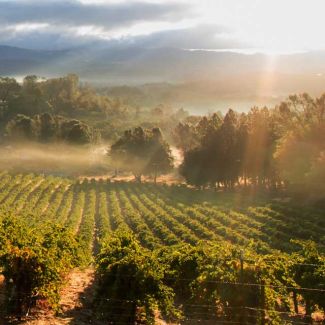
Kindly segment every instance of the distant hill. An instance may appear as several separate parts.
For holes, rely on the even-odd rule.
[[[124,46],[117,47],[91,46],[62,50],[34,50],[5,46],[0,46],[0,74],[9,74],[31,72],[37,71],[45,75],[60,74],[73,71],[79,74],[84,78],[113,81],[118,80],[134,81],[138,78],[142,81],[180,81],[200,79],[213,79],[217,77],[250,73],[258,73],[274,69],[277,73],[288,74],[314,74],[325,73],[325,52],[314,52],[280,56],[275,59],[263,54],[257,54],[249,55],[231,52],[195,51],[173,48],[157,48],[151,49],[138,47]]]
[[[250,55],[231,52],[195,51],[173,48],[147,48],[127,46],[116,46],[112,47],[94,45],[63,50],[34,50],[5,46],[0,46],[0,75],[23,76],[29,74],[35,74],[45,77],[58,76],[69,73],[77,73],[83,81],[88,81],[98,86],[134,85],[149,84],[140,88],[141,92],[152,93],[153,97],[182,105],[203,106],[210,106],[210,101],[224,103],[225,107],[234,104],[238,101],[250,103],[267,103],[277,101],[291,93],[307,91],[316,96],[325,91],[325,52],[314,52],[275,56],[269,56],[262,54],[254,54]]]
[[[54,64],[62,59],[67,55],[68,51],[60,51],[34,50],[0,45],[0,75],[24,75],[39,72],[45,74],[51,72],[46,68],[50,64]]]

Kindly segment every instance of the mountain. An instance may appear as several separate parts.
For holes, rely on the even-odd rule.
[[[62,59],[67,55],[67,51],[58,51],[34,50],[0,45],[0,75],[19,75],[34,74],[39,71],[42,72],[46,72],[46,66],[50,63],[54,63]]]
[[[34,50],[5,46],[0,46],[0,75],[13,74],[39,73],[45,76],[62,74],[73,72],[80,74],[83,79],[90,79],[105,80],[109,82],[116,80],[134,81],[138,80],[153,81],[177,81],[204,79],[213,79],[219,76],[227,76],[251,73],[255,74],[269,72],[287,74],[318,74],[325,73],[325,52],[319,52],[301,53],[274,57],[262,54],[256,54],[250,55],[231,52],[195,51],[173,48],[146,48],[127,46],[104,47],[100,46],[91,46],[61,50]]]
[[[249,103],[262,102],[268,103],[283,98],[289,94],[306,91],[316,96],[325,91],[325,52],[312,52],[273,56],[262,54],[246,54],[231,52],[219,52],[199,50],[193,51],[175,48],[150,48],[122,45],[107,46],[92,44],[94,45],[63,50],[35,50],[5,46],[0,46],[0,75],[23,76],[30,74],[36,74],[43,77],[50,77],[63,75],[69,73],[77,73],[83,81],[91,82],[97,86],[132,85],[138,85],[148,83],[172,83],[166,88],[149,86],[147,93],[155,92],[159,98],[167,98],[169,102],[176,102],[181,105],[189,102],[197,107],[200,103],[220,100],[225,101],[227,105],[233,103],[228,99],[235,100],[248,101]]]

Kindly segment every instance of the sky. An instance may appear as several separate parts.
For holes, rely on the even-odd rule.
[[[153,48],[166,47],[174,47],[192,50],[205,50],[222,51],[229,50],[246,52],[285,53],[325,50],[325,0],[150,0],[0,0],[0,44],[41,49],[60,49],[83,46],[95,43],[106,45],[129,45]]]

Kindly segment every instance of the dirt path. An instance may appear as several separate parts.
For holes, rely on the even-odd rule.
[[[51,311],[41,311],[39,312],[31,318],[15,324],[34,325],[64,325],[68,324],[75,325],[84,325],[88,324],[101,325],[104,323],[96,322],[93,319],[90,306],[93,296],[93,291],[94,271],[91,267],[87,269],[83,270],[76,269],[72,271],[67,280],[67,283],[61,291],[61,299],[60,303],[62,310],[61,314],[59,316],[55,316]]]
[[[4,303],[5,299],[5,295],[4,280],[4,276],[0,274],[0,306]],[[0,314],[1,316],[1,312],[0,310]],[[1,325],[1,321],[0,323]]]
[[[89,268],[84,270],[74,269],[68,277],[66,285],[63,288],[61,292],[61,298],[60,303],[62,310],[60,315],[56,316],[50,311],[40,311],[34,315],[20,322],[10,322],[11,325],[88,325],[90,324],[95,325],[107,325],[107,322],[102,322],[96,321],[92,315],[91,307],[94,291],[93,283],[94,279],[94,268]],[[167,323],[157,317],[156,322],[159,325],[167,325]],[[0,300],[2,296],[1,286],[3,283],[3,278],[0,274]],[[0,325],[4,325],[9,323],[3,323],[0,318]]]

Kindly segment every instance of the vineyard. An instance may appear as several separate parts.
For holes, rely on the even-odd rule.
[[[30,174],[25,175],[21,174],[13,175],[3,172],[0,176],[0,198],[2,214],[15,214],[24,217],[35,215],[40,217],[43,221],[47,219],[61,223],[71,229],[80,239],[85,250],[91,255],[100,239],[119,228],[129,229],[137,234],[144,247],[152,248],[184,242],[194,244],[201,240],[225,241],[243,246],[254,245],[259,252],[268,253],[275,249],[290,251],[294,248],[291,239],[312,239],[321,245],[325,245],[324,227],[325,229],[324,211],[320,209],[295,207],[287,204],[258,201],[241,202],[240,198],[232,195],[203,192],[175,186],[127,183],[111,183],[104,181],[89,181],[75,182],[68,179],[50,176],[46,177]]]
[[[324,211],[316,207],[301,207],[278,200],[271,200],[230,193],[218,193],[211,191],[200,191],[179,186],[157,185],[148,183],[140,184],[134,183],[87,180],[79,181],[59,177],[28,174],[11,174],[3,171],[0,175],[0,216],[14,215],[26,220],[32,217],[42,223],[49,222],[57,222],[73,233],[78,240],[84,256],[91,264],[101,248],[102,241],[120,231],[132,232],[144,249],[157,250],[176,245],[188,244],[192,247],[206,242],[228,244],[240,248],[242,255],[247,251],[254,251],[260,256],[270,256],[270,254],[282,252],[288,254],[298,249],[299,245],[295,240],[313,240],[321,252],[325,246],[325,226]],[[255,257],[250,254],[246,263],[254,262]]]

